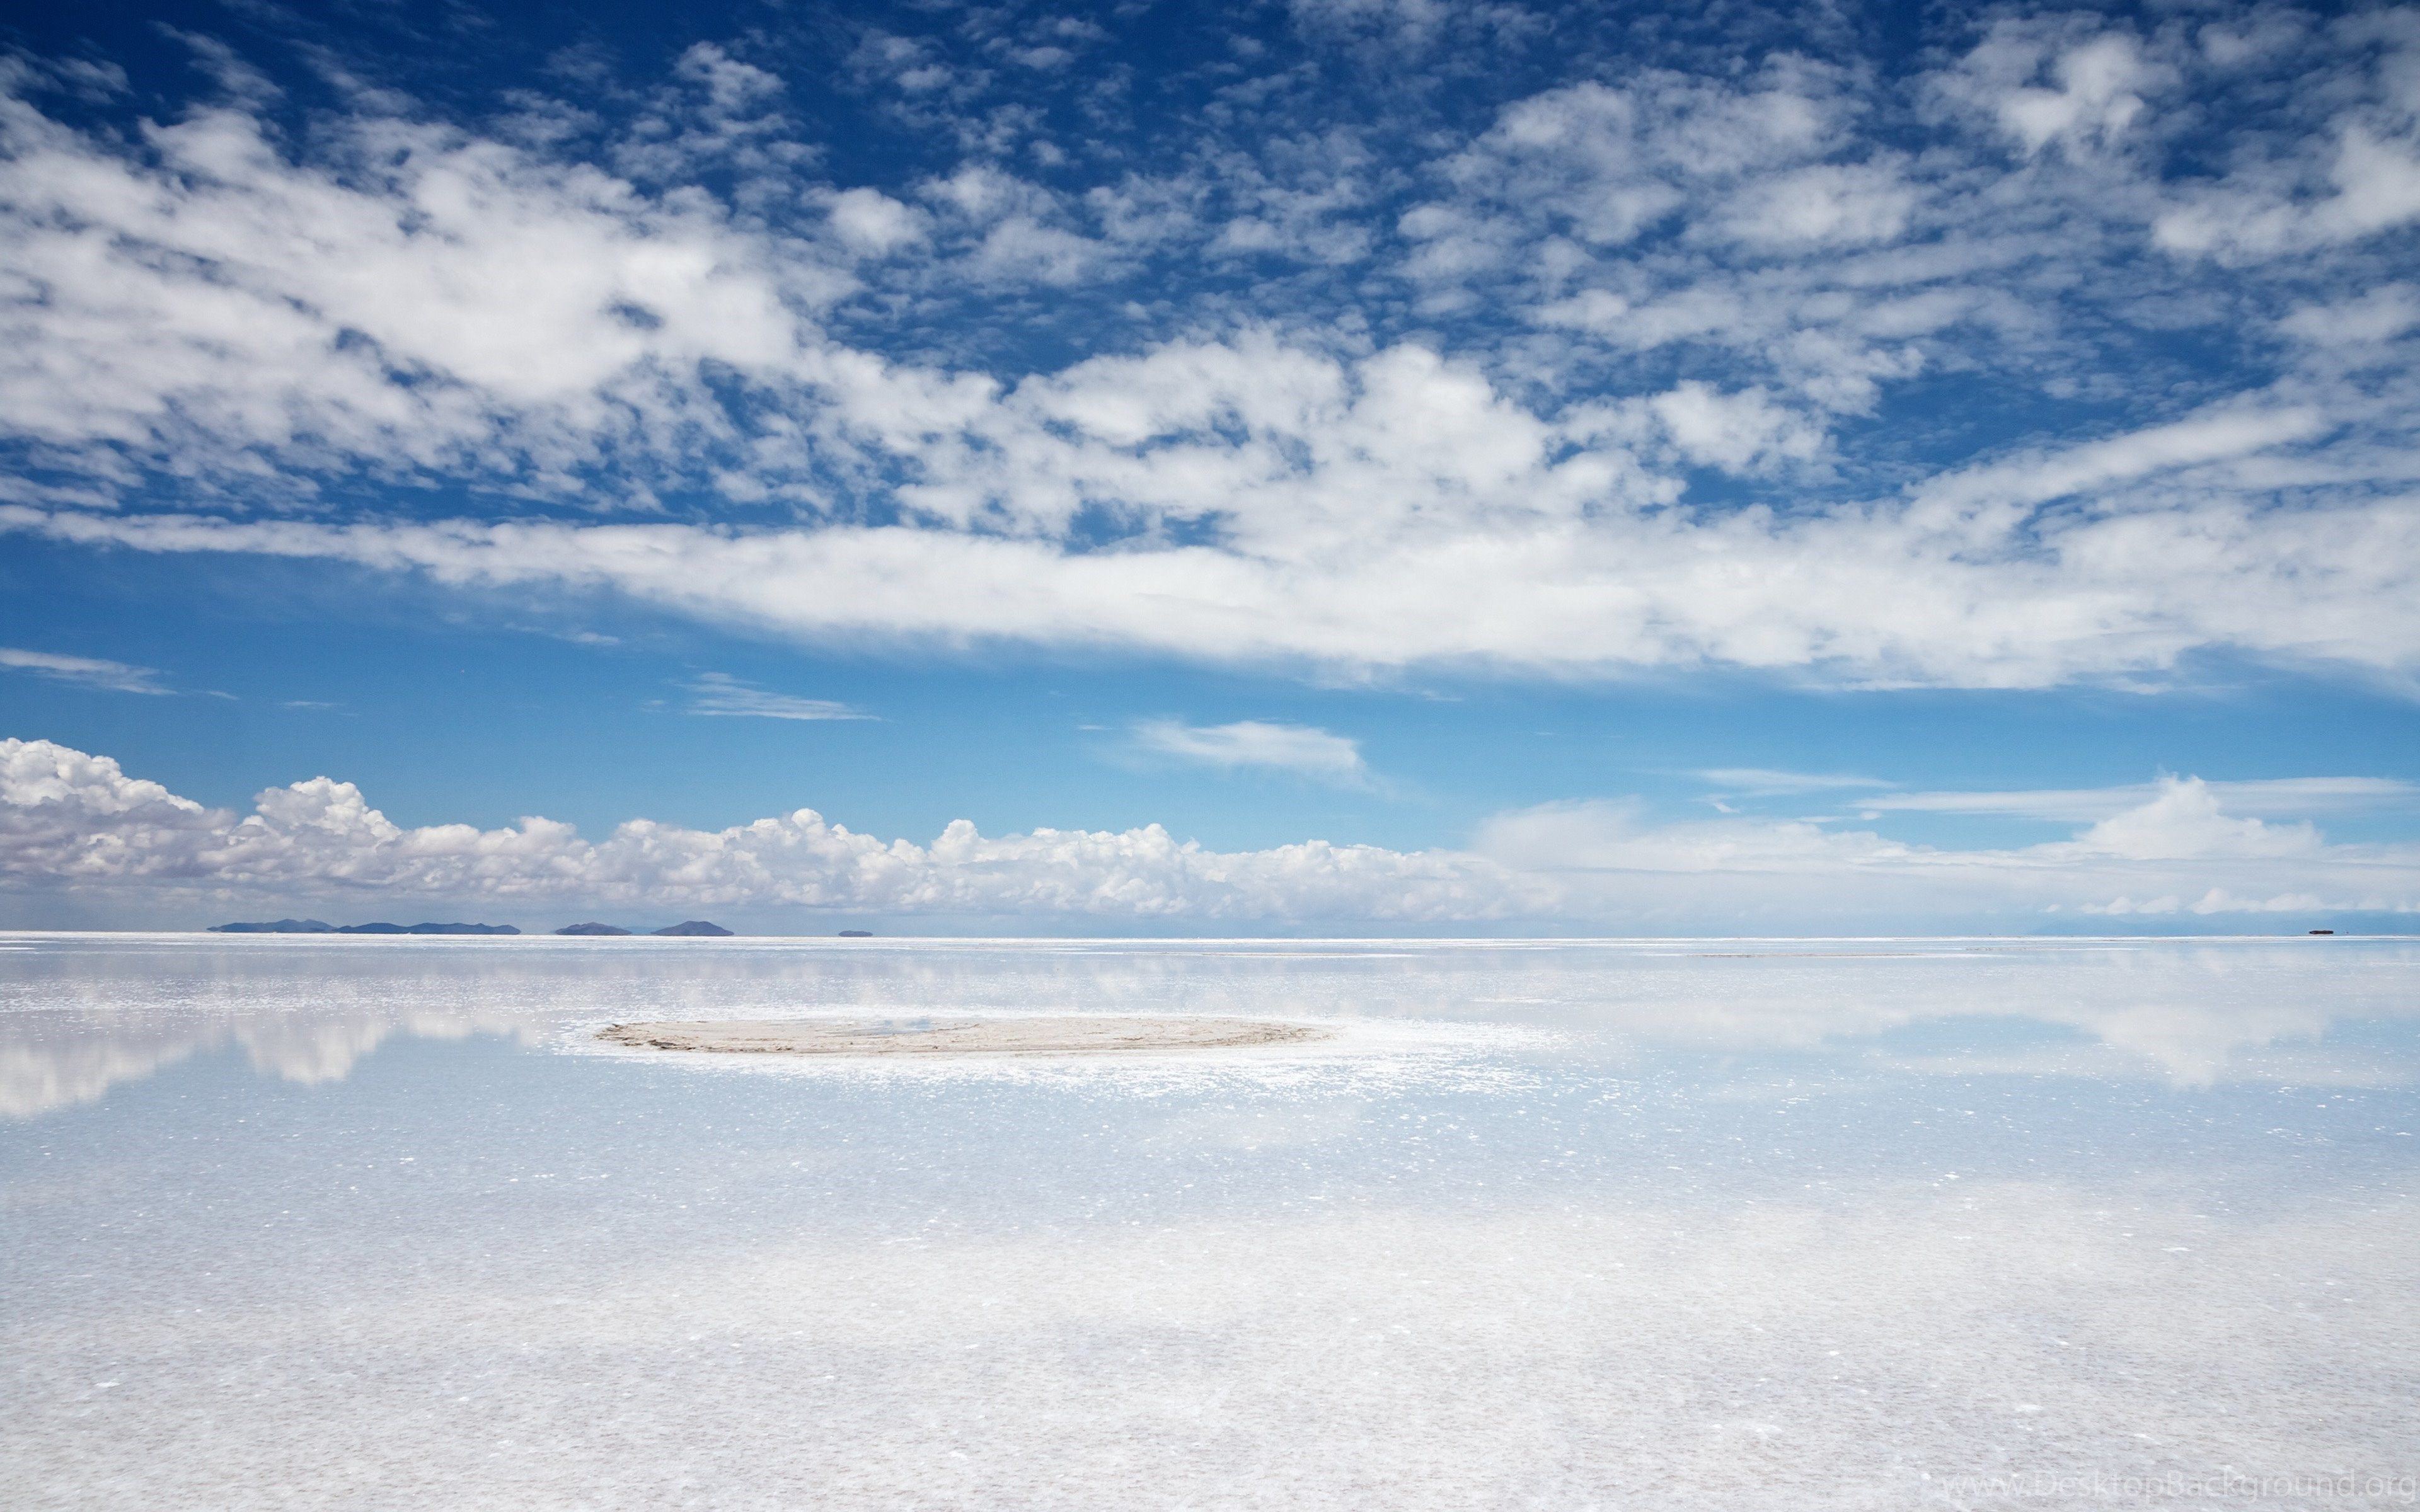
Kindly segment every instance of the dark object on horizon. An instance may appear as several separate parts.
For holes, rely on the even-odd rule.
[[[734,932],[710,921],[699,919],[690,919],[675,925],[655,930],[652,933],[659,936],[678,936],[721,937],[731,936]]]
[[[2307,932],[2310,935],[2332,935],[2335,933],[2331,929],[2315,929]]]
[[[464,923],[440,923],[427,922],[407,926],[380,921],[338,928],[334,933],[350,934],[405,935],[517,935],[520,933],[516,926]]]
[[[848,938],[869,938],[873,937],[872,932],[863,930],[843,930],[838,933],[838,937]]]
[[[558,935],[578,936],[626,936],[631,933],[629,930],[597,922],[591,921],[560,928],[553,933]]]
[[[283,918],[272,922],[232,922],[208,928],[209,933],[323,933],[335,932],[333,926],[317,919]]]

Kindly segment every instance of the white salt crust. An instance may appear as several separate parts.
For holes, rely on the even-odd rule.
[[[1952,1477],[2412,1472],[2420,1225],[2410,1206],[2246,1225],[2055,1183],[2005,1183],[1957,1193],[1872,1190],[1836,1205],[1575,1207],[1480,1215],[1394,1210],[862,1242],[810,1235],[747,1253],[550,1254],[537,1233],[511,1238],[480,1267],[363,1297],[321,1287],[209,1313],[122,1298],[105,1315],[56,1307],[11,1331],[15,1380],[5,1469],[11,1505],[348,1506],[975,1508],[2109,1506],[2107,1496],[1952,1494]]]
[[[0,1501],[15,1507],[1009,1508],[2167,1507],[2249,1503],[2158,1490],[2222,1473],[2373,1477],[2388,1494],[2257,1504],[2409,1505],[2420,1372],[2420,1236],[2411,1062],[2415,949],[2113,944],[1839,955],[1781,948],[956,946],[859,953],[709,942],[619,955],[578,947],[34,943],[0,975],[0,1219],[12,1277],[0,1295]],[[1071,1002],[1106,1017],[1275,1019],[1328,1029],[1322,1041],[1205,1052],[935,1057],[675,1054],[597,1041],[609,1022],[768,1018],[829,1025],[927,1012],[993,1024],[1064,1016]],[[1613,1135],[1546,1096],[1671,1053],[1689,1057]],[[571,1150],[516,1095],[566,1080],[604,1114]],[[1906,1173],[1936,1134],[2029,1179]],[[1878,1154],[1870,1110],[1897,1096],[1934,1132]],[[2290,1161],[2164,1136],[2156,1118],[2259,1137]],[[1483,1154],[1534,1137],[1547,1112],[1562,1121],[1528,1169]],[[1620,1166],[1553,1177],[1567,1143]],[[512,1038],[412,1056],[396,1040]],[[1020,1136],[1044,1141],[1049,1161],[999,1158]],[[728,1076],[775,1067],[798,1087]]]
[[[1233,1050],[1295,1044],[1331,1038],[1331,1032],[1314,1026],[1263,1020],[1093,1014],[948,1018],[664,1022],[612,1025],[597,1037],[620,1046],[678,1054],[846,1057],[1094,1056]]]

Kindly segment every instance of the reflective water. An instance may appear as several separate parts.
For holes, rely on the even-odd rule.
[[[1419,1507],[2409,1504],[2420,1498],[2420,943],[2352,940],[1429,945],[219,939],[0,935],[0,1501],[11,1506]],[[599,1049],[592,1031],[613,1020],[995,1011],[1269,1014],[1330,1023],[1336,1040],[1285,1054],[972,1065],[681,1060]]]

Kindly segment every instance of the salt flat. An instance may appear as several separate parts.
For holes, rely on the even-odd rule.
[[[1316,1026],[1264,1020],[1092,1014],[965,1018],[936,1022],[928,1018],[827,1021],[781,1019],[706,1022],[659,1022],[608,1026],[597,1038],[624,1046],[677,1053],[861,1056],[999,1055],[1054,1056],[1236,1049],[1302,1042],[1327,1037]]]
[[[2290,1505],[2352,1476],[2393,1505],[2418,1472],[2409,1407],[2420,1395],[2420,947],[2407,942],[932,943],[214,940],[13,935],[0,963],[1,1500],[11,1505],[715,1507],[2001,1506],[2239,1504],[2247,1475]],[[866,1056],[641,1052],[597,1039],[612,1024],[907,1026],[1140,1021],[1312,1025],[1328,1037],[1272,1053]]]

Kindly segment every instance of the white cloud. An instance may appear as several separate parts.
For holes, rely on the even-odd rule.
[[[835,233],[854,250],[879,257],[925,240],[929,233],[924,213],[875,189],[860,187],[839,192],[830,197],[828,214]]]
[[[1408,852],[1313,841],[1249,852],[1215,853],[1153,825],[1121,832],[1047,830],[989,838],[959,820],[926,845],[858,834],[807,809],[712,832],[634,819],[599,841],[535,816],[506,829],[394,825],[351,784],[323,777],[261,792],[248,816],[209,809],[124,773],[116,762],[45,741],[0,740],[0,884],[16,890],[70,888],[142,918],[166,900],[289,910],[346,898],[505,911],[518,907],[795,908],[951,918],[1452,928],[1502,922],[1622,933],[2037,926],[2048,913],[2170,908],[2211,919],[2241,912],[2420,911],[2420,846],[2331,843],[2306,823],[2276,824],[2228,813],[2208,783],[2164,779],[2146,801],[2060,841],[2006,850],[1943,850],[1808,823],[1741,818],[1653,825],[1624,802],[1562,803],[1497,816],[1468,849]]]
[[[1367,769],[1357,742],[1321,729],[1249,720],[1207,727],[1191,726],[1172,719],[1146,720],[1136,726],[1133,736],[1140,748],[1152,753],[1220,767],[1249,766],[1284,770],[1334,781],[1356,783],[1367,780]]]
[[[1314,841],[1247,853],[1217,853],[1174,839],[1157,825],[1117,833],[1047,830],[991,839],[957,820],[927,846],[857,834],[808,809],[711,833],[634,819],[597,842],[554,821],[527,817],[516,828],[483,831],[463,824],[407,829],[391,823],[351,784],[320,778],[262,792],[254,813],[239,819],[125,776],[115,762],[43,741],[0,740],[0,875],[14,884],[182,889],[216,897],[343,894],[439,898],[458,903],[792,906],[881,914],[1166,920],[1480,920],[1533,912],[1544,898],[1487,859],[1449,852],[1409,853]]]
[[[1999,98],[1994,106],[2000,124],[2021,142],[2027,152],[2034,152],[2055,141],[2107,143],[2121,134],[2146,106],[2140,90],[2154,79],[2133,38],[2111,33],[2060,51],[2049,65],[2055,87],[2019,87]]]
[[[2322,55],[2296,93],[2304,130],[2263,141],[2261,150],[2238,153],[2239,164],[2220,179],[2189,185],[2169,196],[2154,223],[2156,239],[2170,251],[2242,262],[2322,249],[2379,236],[2420,220],[2420,119],[2411,82],[2420,74],[2420,37],[2403,17],[2383,13],[2337,28],[2343,51]]]
[[[2273,256],[2365,238],[2420,219],[2420,132],[2383,140],[2359,125],[2345,125],[2324,175],[2327,192],[2297,194],[2290,187],[2259,178],[2228,183],[2190,195],[2157,220],[2154,233],[2162,246],[2181,254],[2210,254],[2236,259]]]
[[[2324,841],[2308,822],[2286,825],[2225,813],[2218,795],[2201,780],[2163,780],[2149,802],[2097,822],[2068,844],[2080,853],[2101,854],[2134,860],[2190,859],[2219,857],[2302,857],[2320,854]]]
[[[861,720],[875,717],[843,702],[797,696],[767,690],[721,672],[703,672],[688,686],[692,696],[687,711],[692,715],[763,717],[799,721]]]
[[[1701,381],[1687,380],[1647,403],[1676,448],[1691,462],[1740,475],[1771,471],[1791,463],[1809,461],[1824,449],[1823,432],[1797,413],[1776,404],[1761,388],[1725,395]]]
[[[2357,127],[2348,127],[2341,139],[2329,175],[2337,195],[2325,207],[2331,228],[2347,237],[2364,236],[2420,218],[2420,156],[2414,156],[2412,139],[2383,140]]]
[[[1450,663],[1564,674],[1723,662],[1862,684],[2029,687],[2159,671],[2211,648],[2411,676],[2420,669],[2420,513],[2398,492],[2289,510],[2262,508],[2234,471],[2312,434],[2319,421],[2300,409],[2195,419],[1947,478],[1902,502],[1723,512],[1683,510],[1613,441],[1573,444],[1472,373],[1420,348],[1390,348],[1354,365],[1256,342],[1240,347],[1168,346],[1142,359],[1096,360],[995,402],[964,391],[893,387],[891,374],[851,376],[904,401],[897,424],[965,426],[980,446],[924,432],[924,479],[900,494],[929,523],[747,532],[676,524],[355,524],[90,513],[0,503],[0,529],[158,551],[236,551],[349,561],[462,584],[613,589],[648,604],[791,636],[851,632],[1132,648],[1222,661],[1295,660],[1361,670]],[[1117,498],[1136,517],[1213,526],[1210,541],[1083,549],[1073,534],[1087,501]]]
[[[723,48],[709,42],[699,42],[684,52],[675,68],[675,76],[705,88],[709,109],[720,115],[736,115],[760,107],[783,92],[783,83],[777,75],[736,58]]]
[[[1687,205],[1698,185],[1728,186],[1761,172],[1797,168],[1838,142],[1839,110],[1832,81],[1816,70],[1775,66],[1747,87],[1649,70],[1625,88],[1590,82],[1545,91],[1504,108],[1491,130],[1444,165],[1445,175],[1472,196],[1472,208],[1526,221],[1543,220],[1592,247],[1628,244]],[[1438,204],[1426,208],[1416,231],[1442,234],[1470,212]]]
[[[1941,476],[1916,492],[1912,517],[1927,525],[1947,525],[1952,521],[1994,533],[2009,520],[2025,517],[2038,506],[2080,494],[2095,493],[2162,472],[2232,460],[2308,439],[2327,426],[2326,417],[2307,408],[2252,408],[2231,405],[2181,420],[2038,455],[2011,458]]]
[[[925,179],[920,193],[964,234],[974,233],[964,269],[980,282],[1009,285],[1034,283],[1065,288],[1085,280],[1117,252],[1109,243],[1071,230],[1072,208],[1051,190],[985,164],[970,163],[950,177]]]
[[[2212,292],[2172,265],[2147,289],[2129,248],[2180,200],[2112,147],[2165,130],[2151,103],[2187,64],[2172,44],[2063,21],[1994,27],[1968,59],[1896,95],[1854,69],[1787,57],[1741,79],[1644,67],[1512,100],[1471,134],[1391,162],[1351,126],[1208,146],[1180,169],[1078,190],[1020,179],[970,148],[946,177],[843,190],[790,173],[791,221],[668,169],[623,173],[372,99],[294,137],[240,103],[212,102],[123,141],[46,116],[22,66],[0,100],[0,439],[42,455],[1,483],[0,528],[150,550],[272,552],[488,585],[596,588],[778,636],[861,633],[944,644],[993,640],[1361,671],[1427,665],[1564,676],[1726,664],[1849,685],[2032,686],[2152,678],[2207,654],[2420,676],[2414,443],[2383,289],[2375,309],[2274,283],[2253,330],[2366,344],[2365,357],[2244,377],[2242,393],[2179,416],[2168,385],[2081,359],[2062,302],[2102,298],[2084,326],[2148,330]],[[1858,454],[1843,417],[1875,413],[1894,385],[1944,367],[2094,390],[2122,420],[2005,450]],[[2320,182],[2394,218],[2401,44],[2384,34],[2336,93],[2240,157],[2303,167],[2211,188],[2291,209]],[[1187,282],[1188,254],[1230,285],[1245,243],[1411,287],[1421,310],[1469,315],[1419,337],[1280,291],[1235,297]],[[758,131],[783,85],[730,47],[685,53],[666,87],[729,131]],[[1047,350],[1053,308],[1086,311],[1088,360],[1040,372],[886,352],[883,346]],[[1150,262],[1121,329],[1106,301],[1027,300],[1041,337],[981,311],[1020,285],[1107,291]],[[1946,92],[1964,113],[1921,121],[1922,146],[1883,146],[1877,116]],[[869,36],[867,67],[935,68],[939,44]],[[1731,473],[1747,503],[1697,504],[1689,468]],[[437,484],[468,504],[447,521],[397,484]],[[179,514],[158,513],[146,481],[173,480]]]
[[[1851,801],[1857,810],[1872,817],[1887,810],[2008,816],[2081,823],[2107,819],[2152,801],[2163,790],[2158,782],[2086,789],[1893,793],[1862,795]],[[2303,778],[2207,782],[2203,785],[2214,800],[2232,812],[2265,815],[2380,810],[2420,804],[2420,784],[2396,779],[2366,778]]]
[[[1765,768],[1707,768],[1694,774],[1731,793],[1744,795],[1777,795],[1859,789],[1888,788],[1890,784],[1877,779],[1847,774],[1813,774]]]
[[[80,684],[115,691],[143,694],[163,695],[172,691],[157,684],[158,671],[106,659],[53,654],[0,646],[0,668],[27,671],[55,680]]]
[[[189,454],[188,467],[260,474],[259,455],[511,475],[561,471],[644,437],[650,426],[705,418],[662,378],[707,360],[752,369],[793,365],[806,333],[798,310],[836,286],[805,257],[777,269],[759,239],[693,196],[651,202],[595,168],[557,163],[437,126],[373,118],[349,123],[325,168],[290,162],[259,119],[225,109],[204,110],[147,132],[154,169],[49,120],[21,100],[0,98],[0,187],[13,209],[0,223],[14,297],[0,314],[0,400],[14,433],[66,446],[99,444]]]
[[[1604,918],[1650,933],[1657,920],[1754,930],[1783,920],[1891,931],[1922,921],[1964,918],[2011,922],[2055,913],[2146,912],[2140,899],[2199,898],[2198,915],[2284,911],[2278,897],[2308,900],[2308,913],[2346,910],[2420,911],[2420,846],[2332,844],[2307,823],[2279,825],[2228,814],[2209,783],[2166,778],[2138,802],[2065,840],[2009,849],[1947,850],[1813,823],[1732,817],[1670,825],[1647,824],[1634,804],[1598,800],[1550,805],[1498,816],[1482,828],[1474,848],[1519,875],[1555,883],[1568,916]]]
[[[1046,224],[1025,216],[1012,216],[992,225],[984,236],[973,265],[985,276],[1002,282],[1032,282],[1068,287],[1081,281],[1109,250],[1104,244],[1060,227]]]
[[[2298,339],[2328,349],[2389,343],[2420,324],[2420,289],[2408,283],[2389,283],[2370,289],[2356,298],[2330,304],[2304,304],[2280,321],[2280,329]]]
[[[1906,227],[1916,206],[1917,194],[1892,167],[1869,164],[1824,164],[1800,169],[1754,182],[1735,195],[1718,223],[1725,235],[1741,241],[1774,246],[1814,244],[1862,244],[1895,240]]]

